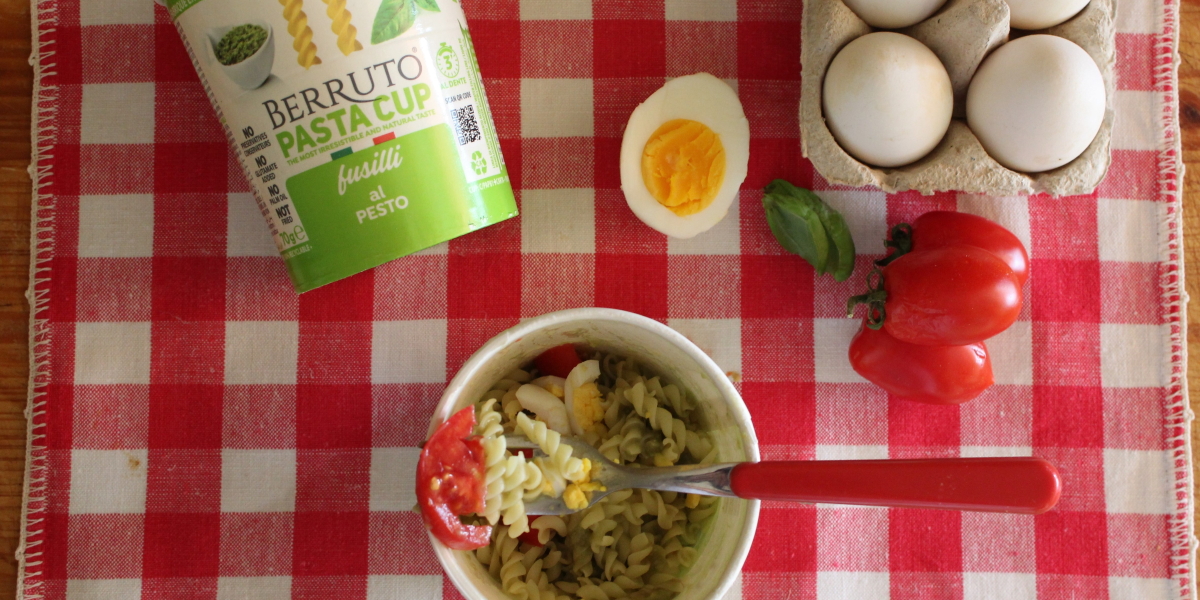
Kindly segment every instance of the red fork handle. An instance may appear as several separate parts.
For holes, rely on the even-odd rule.
[[[730,481],[733,492],[741,498],[819,503],[926,508],[1032,514],[1040,514],[1054,507],[1061,494],[1061,479],[1056,468],[1044,459],[1024,457],[908,460],[820,461],[791,461],[743,463],[733,467]]]

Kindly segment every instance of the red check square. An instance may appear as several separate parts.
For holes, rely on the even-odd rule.
[[[660,78],[665,75],[665,44],[666,30],[664,20],[646,20],[645,15],[617,20],[598,20],[593,22],[593,72],[595,78],[655,77]]]
[[[694,255],[668,256],[668,305],[670,318],[738,318],[741,314],[741,297],[739,293],[742,261],[736,256]]]
[[[519,76],[527,78],[590,78],[592,74],[592,22],[580,20],[533,20],[521,22],[520,30],[521,50],[512,54],[521,60]]]
[[[817,509],[813,506],[796,505],[788,508],[775,508],[763,507],[760,512],[756,537],[761,535],[763,539],[769,539],[771,543],[753,545],[744,565],[744,573],[767,572],[815,572],[817,565]]]
[[[150,292],[151,288],[152,258],[123,258],[80,258],[78,265],[76,318],[80,321],[96,322],[149,321],[151,317]]]
[[[369,573],[381,575],[392,574],[423,575],[438,575],[443,572],[430,545],[426,544],[414,548],[406,541],[420,538],[427,535],[427,531],[419,515],[411,512],[372,512],[370,518]]]
[[[293,525],[293,513],[224,513],[220,515],[221,542],[219,568],[220,575],[227,577],[276,576],[290,574],[292,565]]]
[[[1102,512],[1081,512],[1065,511],[1060,509],[1036,516],[1036,542],[1039,579],[1045,574],[1105,576],[1109,574],[1108,566],[1107,525],[1106,515]],[[1077,591],[1081,590],[1074,585],[1070,585]],[[1097,597],[1080,595],[1076,597]],[[1039,580],[1039,590],[1043,587]]]
[[[143,575],[143,514],[81,514],[62,518],[68,525],[65,538],[61,538],[70,548],[69,554],[64,553],[67,577],[78,579],[103,578],[137,578]]]
[[[145,533],[143,547],[143,571],[141,576],[145,578],[164,577],[214,577],[218,574],[220,539],[220,513],[207,513],[176,514],[166,513],[146,513],[145,518]]]

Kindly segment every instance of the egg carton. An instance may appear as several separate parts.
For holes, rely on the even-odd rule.
[[[1105,114],[1098,134],[1084,152],[1072,162],[1044,173],[1028,174],[1007,169],[990,156],[965,121],[965,93],[976,70],[987,54],[1010,39],[1009,8],[1005,0],[950,0],[931,18],[897,32],[916,38],[932,50],[946,67],[954,90],[954,117],[943,140],[927,155],[913,164],[895,168],[872,167],[855,159],[838,144],[825,122],[822,107],[822,89],[826,72],[835,55],[852,40],[875,31],[840,0],[805,0],[802,20],[802,78],[800,112],[802,153],[828,183],[858,187],[875,186],[889,192],[912,190],[925,194],[950,190],[1001,196],[1042,193],[1058,196],[1086,194],[1095,190],[1111,164],[1110,148],[1114,122],[1115,68],[1115,0],[1093,0],[1081,13],[1064,23],[1037,33],[1056,35],[1078,44],[1094,59],[1103,77],[1107,98]]]

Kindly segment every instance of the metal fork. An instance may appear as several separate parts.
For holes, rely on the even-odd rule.
[[[1041,458],[1027,457],[965,458],[904,460],[780,461],[663,467],[633,467],[614,464],[584,440],[563,436],[560,441],[573,449],[573,457],[586,458],[599,467],[593,479],[607,489],[591,493],[590,506],[615,491],[633,488],[717,496],[783,501],[1037,514],[1051,510],[1061,494],[1061,479],[1055,467]],[[524,506],[529,515],[566,515],[583,509],[568,509],[561,497],[541,496]],[[546,456],[535,443],[522,436],[506,436],[508,449],[532,449],[534,456]]]

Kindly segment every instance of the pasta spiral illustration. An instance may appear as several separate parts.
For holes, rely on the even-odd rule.
[[[356,38],[357,30],[351,23],[351,14],[346,8],[346,0],[324,0],[327,5],[327,15],[332,21],[331,29],[337,37],[337,44],[340,51],[347,56],[353,52],[364,49],[361,44]]]
[[[321,60],[317,55],[317,48],[313,41],[313,33],[308,24],[307,16],[303,10],[303,0],[278,0],[284,8],[283,14],[288,23],[288,32],[293,38],[293,47],[298,53],[297,60],[298,64],[306,69],[316,64],[321,64]]]

